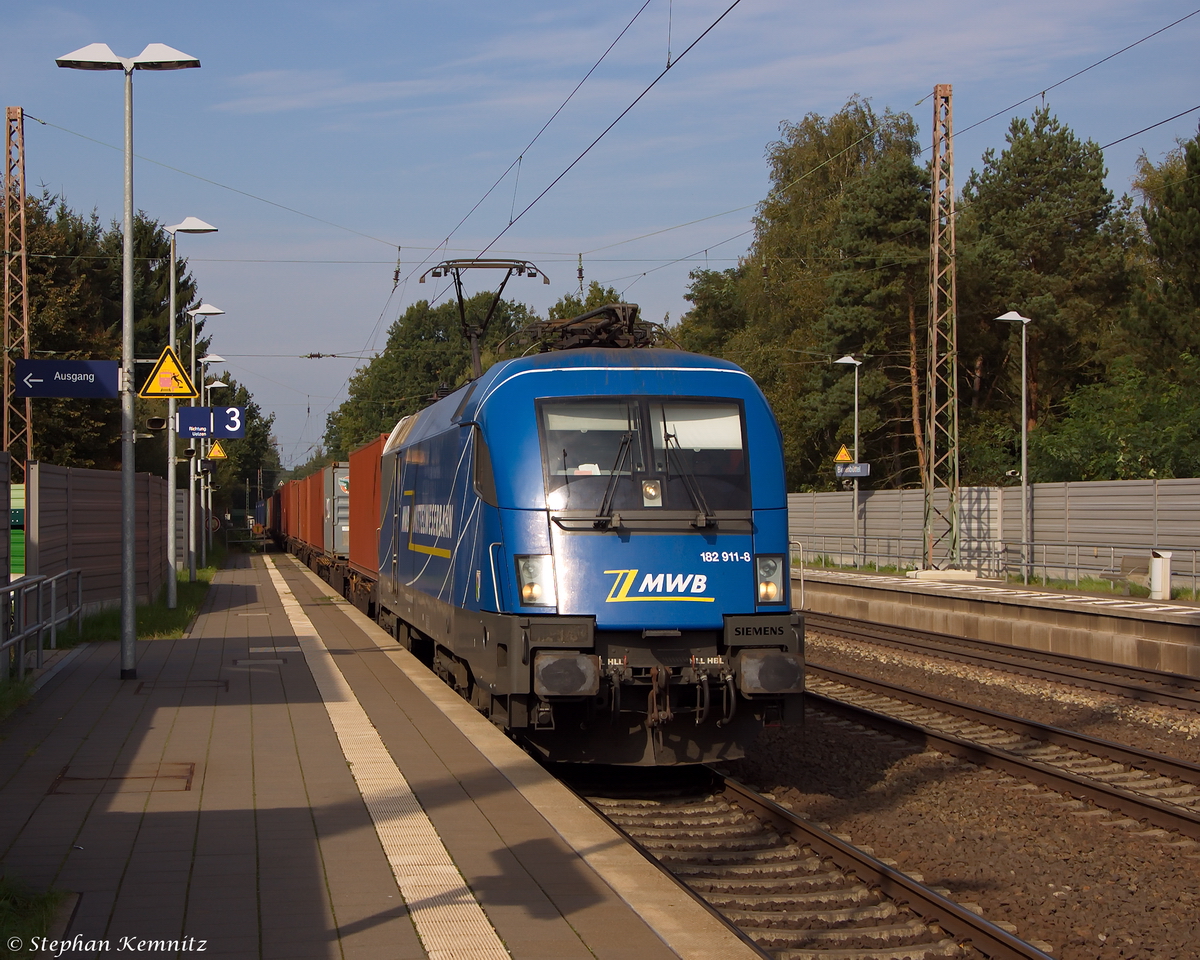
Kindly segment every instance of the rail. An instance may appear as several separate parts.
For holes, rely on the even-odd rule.
[[[22,577],[7,584],[0,584],[0,653],[7,652],[7,661],[14,659],[17,679],[23,679],[27,666],[29,641],[36,639],[35,667],[40,668],[44,665],[46,635],[49,634],[49,649],[57,649],[57,629],[75,618],[78,635],[82,636],[83,598],[83,570],[71,569],[53,576],[38,575]],[[74,603],[71,602],[70,579],[74,577]],[[60,587],[64,604],[60,610]]]

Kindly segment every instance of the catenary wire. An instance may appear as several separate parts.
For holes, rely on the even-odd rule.
[[[481,257],[497,243],[502,237],[588,154],[605,136],[618,123],[656,86],[661,79],[740,4],[742,0],[733,0],[729,7],[718,17],[670,63],[666,66],[634,100],[559,174],[477,255]]]

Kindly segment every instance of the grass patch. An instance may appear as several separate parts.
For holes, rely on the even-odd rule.
[[[1029,576],[1028,585],[1041,587],[1049,590],[1068,591],[1076,590],[1143,598],[1149,597],[1150,593],[1149,588],[1135,583],[1081,576],[1078,585],[1071,579]],[[1009,574],[1007,580],[1011,585],[1024,584],[1023,577],[1019,574]]]
[[[60,891],[35,893],[25,885],[7,877],[0,877],[0,943],[6,944],[6,955],[21,958],[35,956],[27,949],[11,950],[8,946],[10,940],[18,939],[27,947],[34,938],[46,937],[57,912],[68,894]]]
[[[31,698],[33,683],[32,678],[27,677],[22,680],[0,677],[0,720],[4,719]]]
[[[167,608],[165,586],[155,604],[139,604],[136,613],[136,635],[139,640],[179,639],[198,612],[203,603],[216,571],[224,565],[225,549],[214,545],[214,549],[208,553],[209,565],[198,569],[196,583],[189,582],[187,572],[182,572],[177,579],[177,607],[172,610]],[[120,641],[120,607],[113,607],[84,617],[82,635],[83,641]],[[58,632],[58,648],[72,647],[80,641],[73,622]]]

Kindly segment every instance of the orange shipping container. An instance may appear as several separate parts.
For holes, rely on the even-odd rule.
[[[322,470],[312,474],[300,481],[300,540],[322,553],[324,549],[324,487]]]
[[[380,519],[381,454],[388,435],[382,433],[378,438],[351,452],[349,456],[349,480],[350,496],[349,519],[349,563],[352,568],[374,579],[378,578],[378,530]]]

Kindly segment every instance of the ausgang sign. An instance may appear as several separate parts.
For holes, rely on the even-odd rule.
[[[17,397],[113,398],[118,397],[118,361],[94,360],[50,360],[16,359],[14,392]]]

